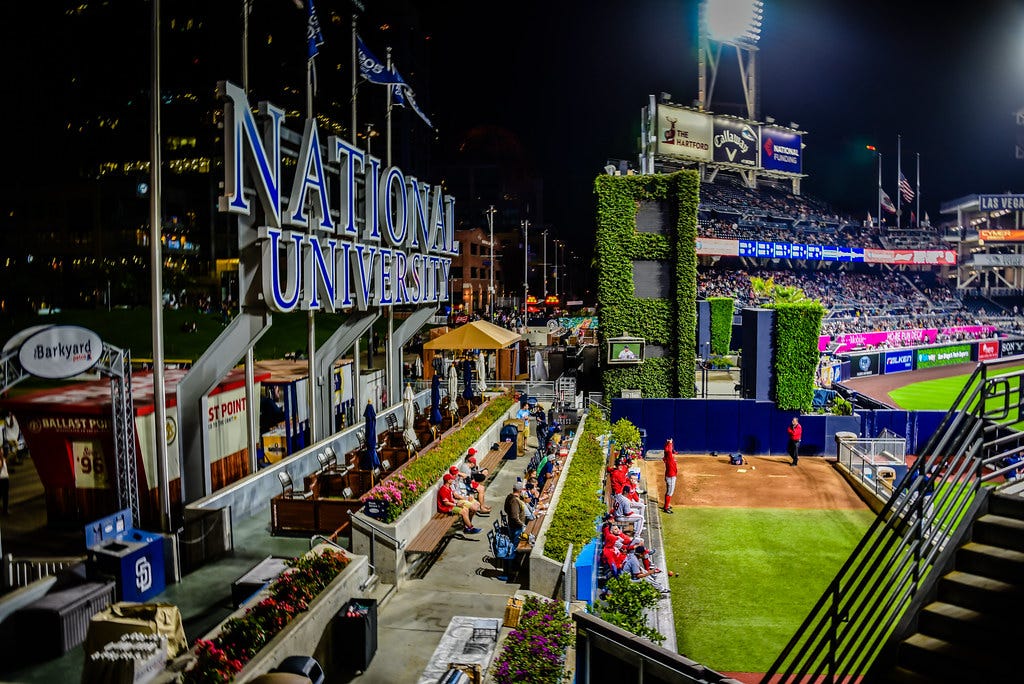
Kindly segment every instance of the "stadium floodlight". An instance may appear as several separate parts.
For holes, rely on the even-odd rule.
[[[760,37],[764,5],[762,0],[706,0],[704,13],[708,38],[723,43],[757,43]]]

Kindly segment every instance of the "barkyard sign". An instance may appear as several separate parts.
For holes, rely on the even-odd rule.
[[[220,200],[220,211],[249,216],[254,209],[244,190],[248,179],[262,210],[262,225],[254,226],[261,262],[248,265],[259,269],[264,300],[271,311],[284,313],[297,309],[330,311],[410,304],[428,304],[448,301],[451,260],[460,250],[454,239],[454,198],[393,166],[382,167],[382,162],[339,137],[330,135],[323,147],[315,118],[306,119],[288,199],[284,203],[285,181],[281,173],[282,139],[283,127],[284,111],[264,101],[258,108],[267,125],[258,125],[242,88],[230,82],[220,82],[218,89],[224,104],[225,170],[224,194]],[[362,204],[362,227],[358,225],[356,212]],[[356,178],[364,182],[361,194]]]

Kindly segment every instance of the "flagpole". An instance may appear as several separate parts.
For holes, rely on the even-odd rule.
[[[921,224],[920,201],[921,196],[920,185],[920,153],[916,152],[916,185],[917,195],[916,199],[917,213],[917,218],[918,226],[922,225]]]
[[[386,99],[386,156],[387,166],[390,167],[392,162],[392,86],[388,84]],[[386,64],[389,75],[392,70],[392,48],[389,46],[386,51]]]
[[[898,167],[897,190],[897,228],[901,229],[902,193],[900,186],[900,179],[902,178],[901,163],[901,136],[898,134]]]
[[[877,152],[878,158],[878,190],[877,194],[878,206],[878,225],[879,231],[881,230],[882,210],[882,156],[881,152]]]
[[[318,440],[317,429],[316,381],[315,360],[316,344],[314,311],[311,307],[307,313],[307,372],[308,376],[307,383],[308,421],[308,444],[314,443]],[[314,57],[308,57],[307,62],[306,76],[307,80],[307,118],[312,119],[314,115],[313,110],[313,87],[312,80]]]
[[[242,86],[248,103],[249,89],[249,17],[251,10],[251,0],[243,0],[242,74]],[[258,425],[257,427],[258,411],[254,410],[247,410],[246,433],[250,469],[253,474],[257,471],[259,462],[257,448]],[[255,392],[254,369],[254,356],[252,344],[247,346],[244,362],[245,390],[246,407],[254,407],[259,405]],[[242,295],[239,291],[239,304],[241,308]]]
[[[357,15],[353,12],[352,19],[352,44],[351,53],[352,59],[351,80],[352,122],[351,127],[351,142],[354,147],[357,143],[357,48]]]

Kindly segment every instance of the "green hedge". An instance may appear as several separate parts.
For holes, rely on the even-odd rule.
[[[600,176],[594,181],[597,204],[596,264],[598,287],[599,334],[603,350],[606,338],[627,335],[643,337],[648,344],[667,347],[668,357],[645,361],[641,366],[605,368],[602,374],[604,391],[607,397],[617,396],[622,388],[640,388],[645,397],[695,396],[695,367],[691,361],[696,355],[696,222],[700,176],[694,171],[682,171],[674,174],[634,176]],[[673,300],[635,297],[632,273],[634,260],[655,260],[674,262]],[[641,202],[669,203],[675,223],[671,236],[636,232],[636,215]]]
[[[603,499],[600,494],[605,465],[605,454],[597,438],[611,430],[611,425],[594,410],[587,415],[579,442],[567,472],[563,474],[564,482],[545,537],[544,546],[544,556],[561,563],[565,557],[569,544],[573,545],[573,559],[595,535],[595,520],[606,512]]]
[[[729,297],[709,297],[711,353],[715,355],[723,356],[728,354],[730,350],[734,304],[734,300]]]
[[[776,403],[780,409],[808,411],[812,408],[815,373],[819,360],[818,342],[822,319],[826,309],[818,302],[811,299],[795,303],[777,303],[771,306],[775,312],[775,359]]]

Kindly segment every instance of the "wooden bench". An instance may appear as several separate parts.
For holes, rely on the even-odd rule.
[[[553,513],[554,510],[552,506],[551,496],[554,491],[555,485],[562,473],[562,467],[553,472],[548,476],[544,487],[540,495],[541,499],[548,497],[547,503],[548,507],[544,514],[536,515],[533,520],[527,521],[524,531],[527,535],[527,539],[520,539],[517,545],[517,552],[524,553],[531,551],[534,545],[529,541],[529,534],[535,538],[539,532],[546,515]]]
[[[461,526],[461,516],[439,512],[434,514],[428,522],[412,540],[405,547],[406,552],[430,553],[434,551],[447,534],[457,523]],[[493,477],[498,466],[500,466],[504,457],[512,446],[512,442],[500,442],[497,449],[490,449],[483,458],[478,459],[478,467],[489,469],[488,480]]]
[[[456,524],[462,525],[462,518],[458,515],[436,512],[414,538],[408,542],[404,549],[407,552],[430,553],[434,551],[447,534]]]

